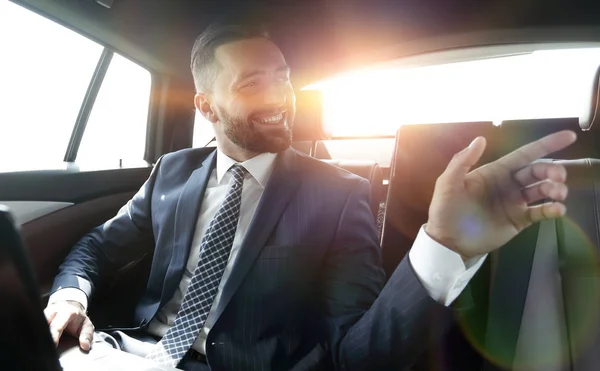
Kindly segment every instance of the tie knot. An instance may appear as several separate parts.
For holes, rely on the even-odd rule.
[[[229,169],[229,171],[232,176],[232,181],[234,185],[239,185],[243,184],[244,178],[245,175],[247,171],[242,165],[236,164]]]

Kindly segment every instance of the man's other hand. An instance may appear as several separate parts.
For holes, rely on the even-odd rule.
[[[55,345],[58,345],[61,335],[65,332],[79,339],[80,347],[85,351],[90,351],[93,335],[95,329],[82,304],[75,301],[59,301],[49,305],[44,311],[45,316],[46,316]]]
[[[566,170],[563,166],[549,162],[533,162],[543,157],[571,145],[577,139],[573,131],[562,131],[528,144],[512,152],[498,160],[471,171],[484,152],[486,145],[485,138],[478,137],[466,149],[456,154],[437,181],[429,211],[429,218],[425,230],[429,236],[448,248],[457,252],[465,259],[491,252],[505,244],[532,223],[563,216],[567,210],[563,202],[567,195]]]

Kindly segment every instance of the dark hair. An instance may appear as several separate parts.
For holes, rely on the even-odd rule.
[[[196,90],[199,91],[210,90],[216,78],[218,71],[218,67],[215,61],[215,52],[218,47],[224,44],[241,40],[259,37],[269,38],[269,34],[264,28],[238,24],[221,24],[215,23],[206,28],[196,39],[192,48],[191,57],[191,70],[193,77]]]

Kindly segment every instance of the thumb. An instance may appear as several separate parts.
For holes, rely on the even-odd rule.
[[[456,181],[464,179],[471,169],[480,159],[486,147],[486,140],[482,137],[477,137],[471,142],[469,146],[456,154],[449,163],[443,175],[450,181]]]
[[[85,351],[90,351],[92,342],[94,335],[95,330],[94,326],[89,318],[90,317],[86,317],[81,326],[79,330],[79,337],[80,347]]]

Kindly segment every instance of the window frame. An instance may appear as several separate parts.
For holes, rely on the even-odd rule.
[[[150,149],[152,144],[151,140],[155,139],[155,134],[152,130],[152,119],[155,96],[154,91],[156,84],[156,73],[152,69],[122,53],[113,51],[114,49],[70,28],[68,29],[78,33],[89,40],[97,43],[104,48],[97,63],[95,71],[91,79],[85,96],[80,109],[79,114],[73,128],[68,146],[65,151],[65,155],[63,161],[69,163],[75,163],[78,151],[86,129],[88,121],[95,104],[96,99],[101,88],[115,53],[144,69],[150,74],[150,89],[148,103],[148,108],[146,118],[146,134],[144,140],[144,152],[141,160],[150,164],[154,163]],[[119,163],[115,168],[122,167]],[[61,26],[66,27],[59,23],[55,22]]]
[[[95,102],[113,57],[114,53],[105,47],[102,52],[98,61],[94,72],[92,76],[82,103],[75,123],[71,135],[65,154],[63,162],[74,162],[76,158],[92,109],[94,108]]]

